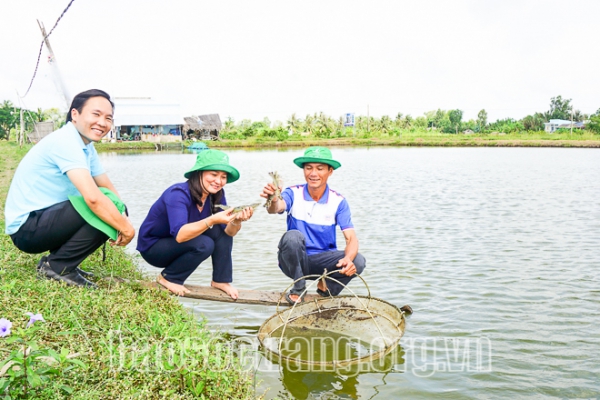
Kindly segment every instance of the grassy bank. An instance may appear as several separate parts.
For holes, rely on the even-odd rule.
[[[304,138],[297,140],[279,141],[273,138],[252,138],[244,140],[224,140],[207,142],[208,146],[214,148],[258,148],[281,147],[304,147],[320,145],[325,146],[392,146],[401,147],[405,146],[430,147],[566,147],[589,148],[600,148],[600,136],[581,137],[568,139],[563,138],[531,137],[516,135],[492,135],[484,136],[462,135],[407,135],[399,137],[347,138],[324,139]]]
[[[144,290],[128,284],[120,284],[110,280],[98,280],[99,291],[68,287],[58,283],[36,279],[35,270],[39,257],[20,252],[13,245],[9,236],[2,234],[0,238],[0,317],[12,321],[11,334],[0,338],[0,398],[16,398],[131,399],[254,398],[250,377],[241,370],[227,342],[211,333],[173,297],[163,292]],[[81,265],[101,278],[114,276],[136,279],[143,278],[128,255],[120,248],[108,247],[105,262],[99,250]],[[0,142],[0,223],[4,229],[4,203],[12,174],[27,148],[20,149],[14,143]],[[26,328],[29,319],[26,312],[41,313],[44,319]]]
[[[322,138],[310,136],[291,135],[282,140],[275,137],[263,136],[254,136],[242,139],[233,138],[207,142],[205,143],[212,148],[261,148],[284,147],[304,147],[316,145],[333,146],[423,146],[446,147],[567,147],[600,148],[600,135],[585,131],[572,134],[567,133],[525,132],[505,134],[501,133],[477,134],[449,134],[432,131],[410,131],[406,130],[398,135],[377,136],[368,134],[330,138]],[[120,150],[155,150],[155,144],[144,142],[122,142],[118,143],[102,143],[95,146],[99,151]],[[179,148],[179,144],[169,143],[174,148]],[[183,145],[190,145],[192,141],[187,141]],[[225,133],[222,137],[228,137]]]

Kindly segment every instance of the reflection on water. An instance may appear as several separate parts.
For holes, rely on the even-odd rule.
[[[331,186],[348,198],[367,267],[363,275],[373,295],[399,306],[410,303],[416,313],[408,318],[398,357],[392,354],[390,370],[353,374],[301,372],[271,367],[267,359],[257,366],[257,393],[266,397],[325,398],[480,398],[532,397],[591,398],[600,395],[600,363],[596,360],[600,336],[600,250],[600,152],[592,149],[462,148],[334,148],[334,157],[343,163],[330,180]],[[139,227],[149,208],[167,186],[183,180],[183,175],[194,163],[194,153],[154,153],[130,154],[101,154],[102,161],[129,208],[134,226]],[[270,216],[260,207],[234,240],[234,285],[246,289],[282,290],[290,284],[276,266],[276,246],[285,229],[285,216]],[[303,183],[301,171],[291,161],[303,152],[299,149],[284,150],[228,150],[232,164],[241,171],[241,180],[225,187],[231,205],[258,202],[260,189],[269,181],[268,171],[278,170],[286,184]],[[253,340],[260,324],[276,311],[272,307],[198,301],[184,298],[181,302],[199,316],[206,316],[210,326]],[[212,277],[208,260],[190,277],[190,283],[207,285]],[[367,294],[357,281],[350,285],[359,294]],[[159,271],[139,260],[141,267],[155,274]]]
[[[264,343],[266,347],[275,353],[288,358],[309,364],[320,365],[334,364],[337,362],[347,361],[364,357],[381,350],[381,346],[374,347],[369,343],[361,340],[355,336],[346,335],[325,330],[294,327],[287,327],[283,333],[283,326],[273,332],[270,336]],[[356,331],[355,335],[359,335],[361,333]]]

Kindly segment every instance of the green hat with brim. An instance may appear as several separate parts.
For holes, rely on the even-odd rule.
[[[86,203],[83,196],[69,196],[69,199],[75,209],[84,219],[87,223],[106,234],[111,240],[117,240],[118,234],[117,230],[102,220],[95,214],[93,212]],[[121,214],[125,211],[126,207],[119,197],[115,193],[108,189],[100,186],[100,191],[108,197],[113,203]]]
[[[222,171],[227,173],[227,183],[231,183],[236,181],[239,179],[240,175],[238,170],[229,164],[229,156],[220,150],[211,149],[200,151],[197,156],[195,165],[183,175],[188,180],[194,171]]]
[[[331,166],[334,170],[340,167],[341,163],[333,159],[331,152],[327,147],[317,146],[313,146],[305,150],[304,156],[294,159],[294,163],[302,169],[305,163],[322,163]]]

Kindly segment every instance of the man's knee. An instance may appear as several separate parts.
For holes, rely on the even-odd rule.
[[[305,240],[304,236],[300,231],[296,230],[290,230],[283,234],[280,241],[278,246],[280,250],[286,248],[296,248],[300,246],[305,247]]]
[[[360,275],[364,270],[366,267],[366,261],[365,257],[358,253],[353,262],[354,262],[355,267],[357,272],[356,273]]]

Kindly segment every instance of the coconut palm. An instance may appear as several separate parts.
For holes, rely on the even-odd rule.
[[[286,123],[286,128],[294,134],[295,133],[300,130],[301,126],[301,122],[297,117],[295,113],[293,113]]]
[[[392,121],[389,116],[385,115],[384,114],[379,121],[379,130],[380,130],[382,134],[389,134],[390,131],[392,127]]]
[[[312,115],[308,114],[305,119],[303,125],[303,131],[308,133],[312,135],[312,134],[314,130],[314,123],[315,119]]]

